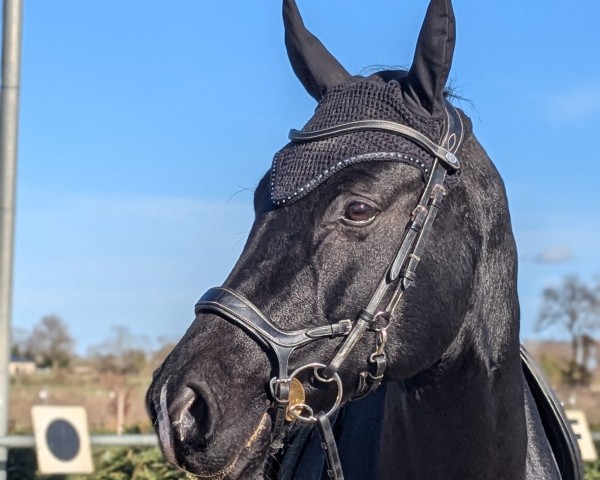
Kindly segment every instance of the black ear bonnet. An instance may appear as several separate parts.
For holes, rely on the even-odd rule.
[[[411,128],[424,135],[436,144],[440,144],[448,123],[447,101],[442,97],[451,66],[455,43],[455,18],[450,0],[430,0],[411,66],[407,71],[384,71],[367,78],[351,76],[337,60],[305,26],[295,0],[283,0],[283,14],[286,47],[292,68],[308,93],[319,102],[315,114],[305,126],[302,132],[312,132],[357,121],[379,120],[397,123]],[[433,155],[416,144],[399,135],[383,131],[363,130],[308,142],[290,143],[275,155],[271,171],[270,186],[271,198],[276,205],[287,205],[300,199],[336,172],[349,165],[369,161],[397,161],[417,167],[427,177],[433,163]]]
[[[289,143],[275,155],[271,170],[270,188],[272,201],[277,205],[287,205],[300,199],[334,174],[347,166],[368,161],[396,161],[418,168],[426,179],[433,162],[433,156],[423,148],[401,136],[390,133],[374,131],[360,131],[322,140],[305,143]],[[354,77],[347,83],[333,87],[321,100],[314,115],[301,131],[310,132],[358,120],[387,120],[408,126],[424,134],[436,142],[440,141],[445,129],[445,116],[427,117],[417,115],[406,107],[403,101],[401,82],[405,72],[397,72],[398,80],[385,81],[378,74],[368,78]]]

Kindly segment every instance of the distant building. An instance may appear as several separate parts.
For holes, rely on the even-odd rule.
[[[25,375],[33,375],[36,371],[36,365],[34,361],[30,358],[22,356],[12,356],[10,360],[8,370],[10,376]]]

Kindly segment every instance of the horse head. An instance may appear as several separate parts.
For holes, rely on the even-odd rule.
[[[275,156],[273,164],[256,189],[254,199],[255,221],[242,254],[223,286],[207,292],[197,304],[195,321],[155,375],[146,399],[167,458],[200,478],[258,478],[273,451],[285,444],[285,434],[336,413],[340,406],[357,402],[384,382],[403,382],[406,389],[416,391],[433,382],[447,386],[457,384],[457,379],[496,372],[498,400],[511,408],[514,396],[523,398],[522,386],[504,388],[503,380],[519,371],[515,248],[502,180],[473,134],[468,117],[449,103],[445,91],[455,44],[455,21],[450,0],[431,0],[419,37],[412,65],[407,71],[383,71],[367,77],[351,76],[304,25],[294,0],[283,0],[285,42],[294,72],[318,105],[313,117]],[[473,381],[473,392],[461,393],[466,403],[476,402],[481,391]]]

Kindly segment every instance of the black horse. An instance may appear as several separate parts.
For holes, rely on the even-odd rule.
[[[561,411],[519,345],[519,308],[516,287],[516,252],[502,179],[473,134],[469,119],[447,101],[445,90],[455,43],[455,22],[450,0],[432,0],[418,40],[413,64],[408,71],[384,71],[367,77],[351,76],[305,27],[294,0],[283,0],[286,45],[294,71],[319,106],[303,131],[291,131],[289,144],[280,151],[254,194],[255,222],[241,257],[223,287],[209,290],[197,304],[195,321],[155,375],[146,399],[166,458],[199,478],[222,479],[270,478],[316,480],[323,478],[374,479],[581,479],[581,463]]]

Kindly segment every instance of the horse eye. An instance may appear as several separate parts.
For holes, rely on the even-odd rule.
[[[379,212],[375,207],[367,203],[359,201],[354,201],[348,205],[344,214],[343,219],[349,223],[355,225],[365,225],[371,223]]]

